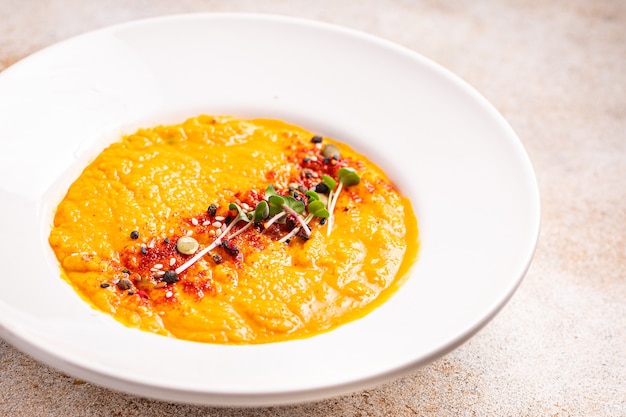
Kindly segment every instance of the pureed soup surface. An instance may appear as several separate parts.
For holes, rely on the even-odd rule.
[[[231,117],[202,115],[178,125],[142,129],[107,147],[74,182],[57,208],[49,241],[61,265],[62,276],[94,307],[109,314],[125,325],[160,334],[195,341],[228,344],[267,343],[318,335],[366,314],[388,298],[407,275],[418,253],[418,227],[412,206],[376,165],[344,144],[312,134],[296,126],[270,119],[242,120]]]

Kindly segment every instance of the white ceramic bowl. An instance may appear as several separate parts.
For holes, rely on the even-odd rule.
[[[128,23],[89,33],[44,49],[0,73],[0,211],[2,272],[0,298],[0,336],[31,356],[69,374],[117,390],[170,401],[229,406],[273,405],[321,399],[366,388],[407,374],[454,349],[485,325],[512,296],[531,262],[539,229],[539,197],[533,170],[519,139],[498,112],[471,87],[443,68],[412,51],[364,33],[317,22],[267,15],[229,14],[202,14],[165,17]],[[420,227],[420,255],[409,280],[387,302],[367,316],[328,333],[303,340],[252,346],[223,346],[182,341],[129,329],[91,308],[61,279],[58,267],[47,241],[53,210],[79,172],[105,145],[138,127],[175,122],[204,113],[279,118],[350,144],[383,167],[414,204]]]

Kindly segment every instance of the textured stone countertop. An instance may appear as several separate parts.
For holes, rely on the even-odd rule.
[[[0,416],[27,416],[303,416],[626,416],[626,4],[623,0],[495,1],[325,0],[321,1],[253,0],[220,1],[184,0],[81,1],[77,0],[0,0],[0,71],[44,47],[86,31],[134,19],[173,13],[231,11],[274,13],[316,19],[358,29],[404,45],[447,67],[482,93],[510,123],[526,148],[536,173],[542,200],[542,228],[534,260],[520,287],[501,312],[474,337],[449,354],[410,375],[370,390],[308,404],[256,409],[224,409],[154,401],[105,389],[66,375],[32,359],[0,340]]]

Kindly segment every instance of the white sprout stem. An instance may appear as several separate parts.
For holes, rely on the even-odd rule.
[[[236,232],[229,236],[228,235],[228,239],[231,239],[237,236],[242,233],[253,225],[253,222],[251,221],[250,220],[247,224]]]
[[[286,212],[282,211],[274,216],[264,224],[264,228],[266,229],[283,216],[286,215]]]
[[[296,219],[300,224],[302,228],[304,228],[307,237],[310,236],[311,232],[310,228],[308,226],[304,221],[300,215],[294,210],[286,205],[283,205],[282,208],[287,212],[296,218]]]
[[[233,220],[223,233],[218,236],[211,244],[199,252],[179,267],[175,269],[176,274],[180,274],[187,269],[211,250],[221,244],[223,238],[241,218],[237,218]]]
[[[329,216],[328,221],[327,236],[330,236],[333,224],[334,218],[334,210],[338,197],[343,185],[344,184],[340,182],[337,188],[335,194],[334,192],[330,201],[329,210]]]

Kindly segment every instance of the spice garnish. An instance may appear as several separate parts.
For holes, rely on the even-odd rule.
[[[296,224],[279,242],[289,243],[292,237],[301,232],[302,239],[306,240],[310,237],[312,232],[309,224],[314,217],[320,218],[320,225],[327,224],[327,236],[331,233],[333,222],[333,213],[339,195],[344,187],[359,184],[360,178],[354,169],[349,167],[341,167],[338,172],[338,181],[327,175],[320,175],[322,181],[316,185],[315,190],[308,190],[303,194],[293,190],[293,195],[288,194],[284,195],[278,192],[273,184],[268,185],[264,193],[265,198],[259,201],[253,212],[245,212],[251,208],[247,204],[243,203],[245,210],[235,203],[230,203],[228,207],[230,211],[235,211],[237,215],[226,218],[216,216],[217,208],[216,204],[211,204],[206,213],[215,218],[214,226],[219,222],[218,229],[220,233],[211,244],[196,253],[197,247],[178,252],[195,255],[173,270],[167,271],[167,281],[174,281],[179,275],[212,250],[218,247],[222,247],[232,255],[239,254],[239,249],[229,241],[243,233],[254,225],[265,221],[261,227],[266,230],[275,223],[286,224],[292,219]],[[327,145],[324,151],[327,157],[339,159],[337,147]],[[231,235],[227,234],[242,220],[247,223]],[[315,137],[312,142],[318,144],[322,141],[320,137]],[[197,218],[192,218],[192,224],[198,223]],[[215,263],[221,263],[221,256],[218,261],[214,256]],[[185,235],[182,239],[192,239]],[[222,219],[230,224],[221,223]]]

